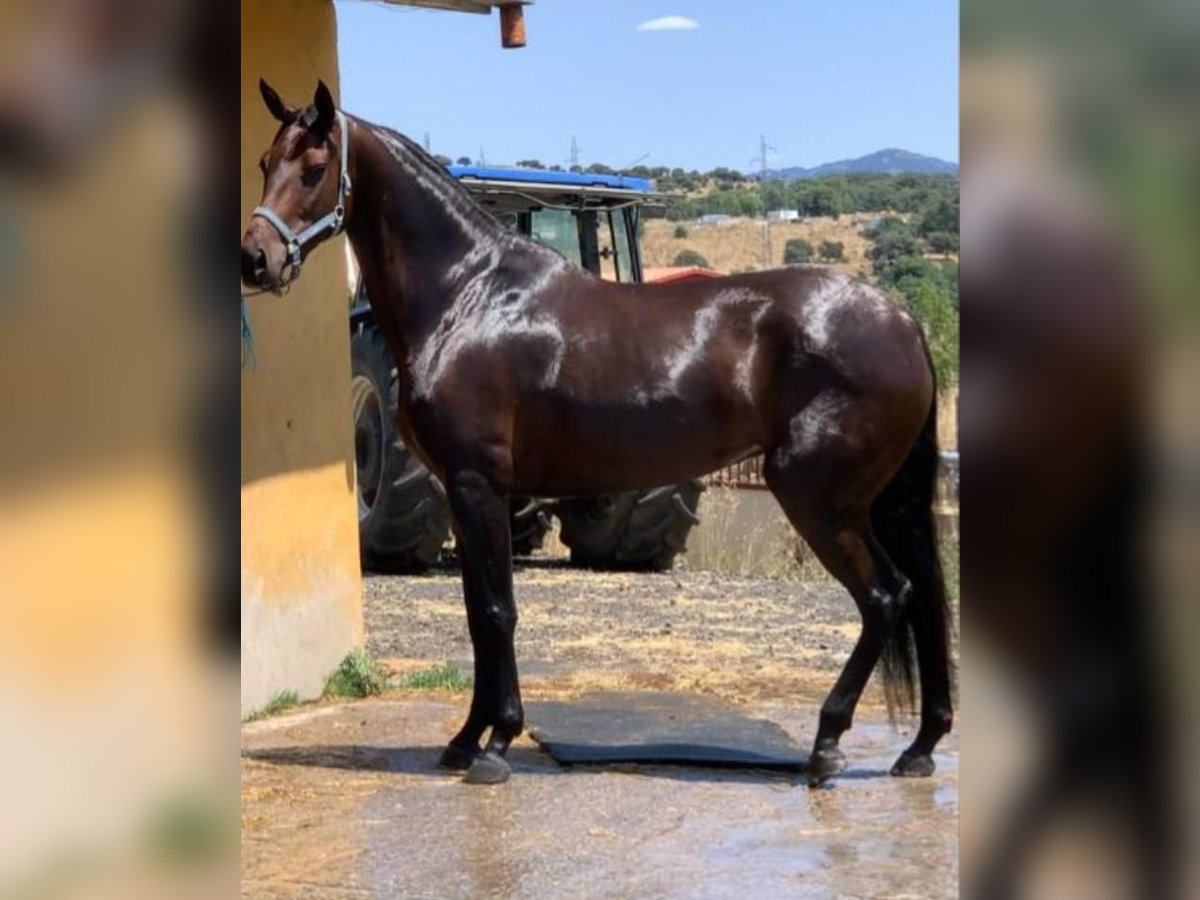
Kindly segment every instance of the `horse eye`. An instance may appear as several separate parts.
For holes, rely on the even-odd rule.
[[[305,187],[311,188],[317,185],[321,180],[326,170],[326,165],[317,165],[307,169],[302,173],[301,180]]]

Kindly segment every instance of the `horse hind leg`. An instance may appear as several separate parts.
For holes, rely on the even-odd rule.
[[[790,521],[828,571],[847,589],[859,610],[863,629],[844,667],[821,707],[817,733],[806,769],[808,785],[818,786],[845,769],[845,758],[839,747],[840,736],[851,727],[856,705],[881,655],[896,656],[897,623],[901,622],[912,587],[892,563],[871,530],[869,510],[874,490],[862,482],[862,470],[850,464],[838,447],[828,445],[805,448],[804,452],[784,447],[768,454],[765,475],[768,485]],[[902,674],[910,672],[906,665],[885,669],[885,676],[898,668]],[[897,681],[912,683],[901,674]]]

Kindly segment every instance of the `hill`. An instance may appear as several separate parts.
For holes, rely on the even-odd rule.
[[[684,249],[694,249],[707,259],[711,268],[725,274],[763,267],[762,219],[736,217],[717,225],[704,226],[694,221],[687,222],[688,236],[684,239],[674,238],[675,223],[661,219],[645,220],[642,248],[643,264],[648,267],[671,266],[677,253]],[[843,242],[845,261],[832,267],[851,275],[866,278],[872,269],[867,253],[871,243],[860,232],[876,214],[864,214],[860,216],[813,217],[794,222],[776,222],[771,224],[771,266],[782,266],[786,242],[793,238],[805,238],[815,247],[825,240]]]
[[[906,173],[935,174],[958,174],[958,164],[936,158],[896,148],[887,148],[858,158],[827,163],[812,168],[792,167],[767,171],[767,179],[794,180],[814,179],[827,176],[860,173],[895,174]]]

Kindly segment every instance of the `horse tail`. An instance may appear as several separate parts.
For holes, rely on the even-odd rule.
[[[937,395],[935,374],[935,391],[923,428],[898,472],[874,501],[871,512],[871,524],[876,537],[894,564],[911,582],[912,592],[883,648],[880,668],[889,714],[894,721],[897,711],[914,712],[917,661],[915,648],[922,642],[939,642],[945,658],[949,658],[950,618],[933,508],[939,462],[937,438]],[[933,369],[927,346],[924,351],[932,373]]]

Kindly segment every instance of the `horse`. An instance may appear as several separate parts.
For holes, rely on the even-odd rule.
[[[399,372],[398,427],[406,443],[441,480],[451,505],[474,661],[474,693],[465,723],[444,749],[438,764],[465,772],[466,783],[504,783],[512,771],[504,755],[525,724],[513,640],[518,617],[514,600],[507,496],[516,494],[555,497],[612,493],[683,481],[763,452],[765,481],[792,525],[856,603],[863,624],[856,644],[820,710],[817,733],[805,770],[809,786],[822,785],[846,767],[839,741],[878,662],[890,711],[912,710],[919,673],[920,729],[890,770],[895,776],[926,776],[934,772],[933,749],[952,726],[949,615],[932,508],[937,468],[935,377],[922,329],[896,302],[874,287],[820,267],[796,267],[660,285],[606,282],[570,264],[556,251],[507,229],[475,202],[439,163],[408,137],[341,112],[323,82],[304,108],[290,106],[263,80],[261,97],[280,128],[260,162],[265,188],[241,241],[241,277],[248,286],[283,293],[314,248],[344,230],[353,246],[378,323]]]

